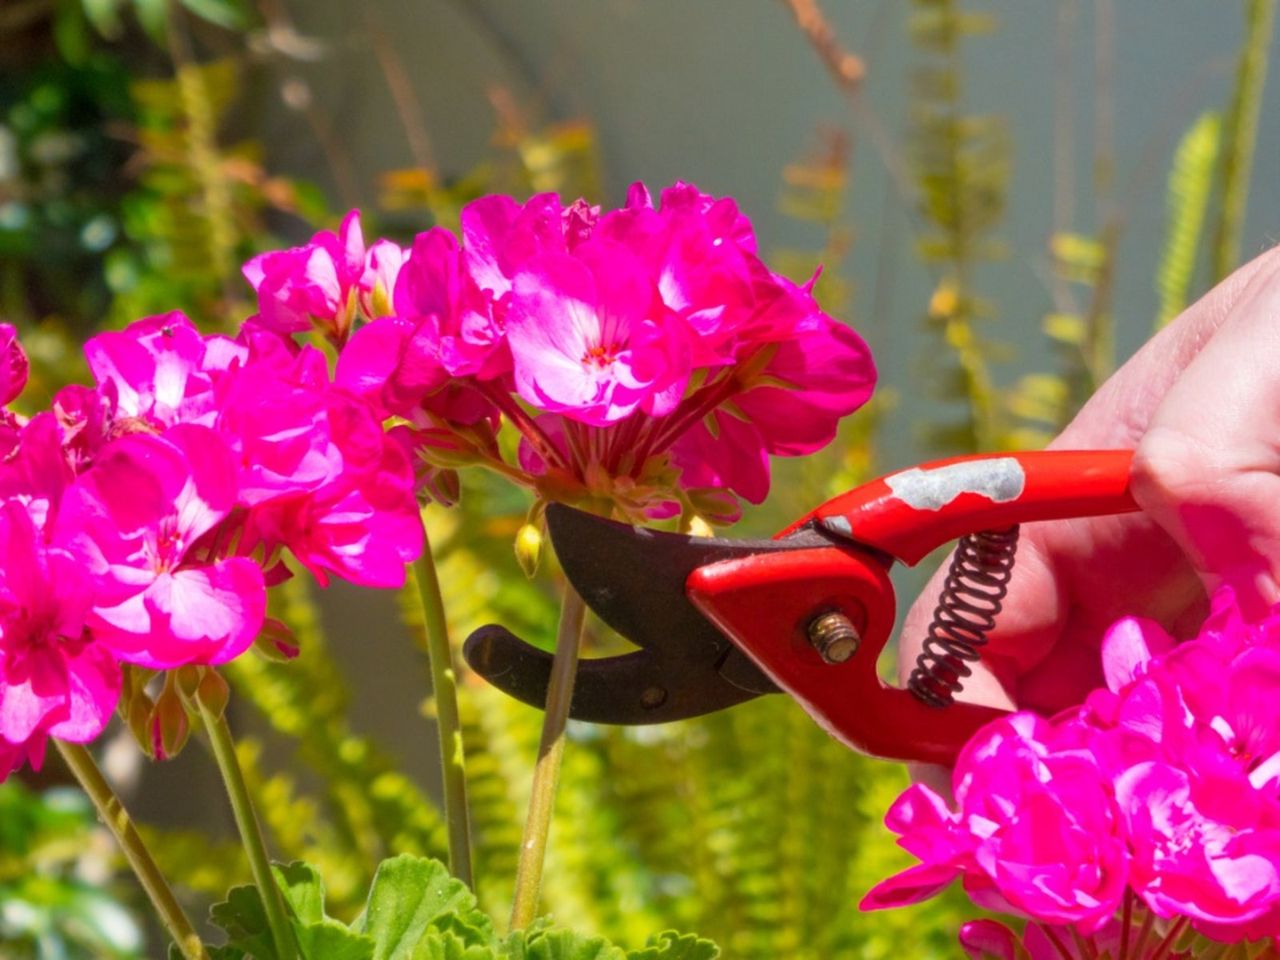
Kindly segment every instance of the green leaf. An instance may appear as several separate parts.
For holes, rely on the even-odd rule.
[[[534,927],[529,930],[517,932],[509,936],[506,946],[511,960],[627,960],[627,955],[622,949],[611,944],[605,938],[588,936],[574,931]]]
[[[1051,313],[1044,318],[1043,327],[1044,334],[1054,340],[1072,346],[1078,346],[1084,341],[1086,330],[1084,319],[1078,315],[1065,313]]]
[[[1106,249],[1096,238],[1078,233],[1064,231],[1053,234],[1050,239],[1050,249],[1055,259],[1061,266],[1090,274],[1096,272],[1105,263]]]
[[[293,863],[288,865],[274,865],[273,870],[291,914],[293,929],[303,960],[372,960],[375,948],[374,940],[325,915],[323,883],[315,868],[305,863]],[[248,955],[256,960],[273,960],[277,957],[257,887],[242,886],[231,889],[225,902],[215,905],[211,914],[213,922],[227,933],[230,960]]]
[[[286,901],[293,911],[295,917],[302,924],[320,923],[325,920],[323,882],[317,870],[310,865],[302,862],[294,862],[287,865],[273,865],[273,871]]]
[[[356,933],[339,921],[327,918],[320,921],[307,924],[294,923],[294,931],[302,957],[306,960],[372,960],[376,948],[372,938]]]
[[[418,945],[430,932],[452,932],[469,945],[488,945],[495,941],[491,920],[477,909],[476,899],[466,885],[451,876],[445,866],[439,861],[403,855],[384,861],[379,867],[371,888],[365,912],[357,926],[358,931],[371,935],[376,945],[373,960],[411,960]]]
[[[75,4],[62,4],[55,14],[52,31],[54,41],[58,51],[67,62],[73,65],[82,65],[87,61],[92,49],[92,40],[83,8]]]
[[[1167,213],[1165,243],[1157,275],[1156,285],[1160,298],[1157,326],[1163,326],[1179,313],[1187,303],[1200,249],[1204,222],[1207,214],[1221,143],[1222,124],[1220,114],[1207,112],[1200,116],[1182,138],[1176,150],[1168,180],[1166,204]]]
[[[182,5],[193,14],[214,24],[229,30],[238,31],[244,30],[250,25],[251,19],[247,5],[241,0],[181,0]]]
[[[211,907],[210,918],[212,923],[224,931],[228,939],[226,946],[237,949],[260,960],[274,960],[275,952],[264,909],[256,887],[247,885],[233,888],[228,892],[226,900]]]
[[[666,931],[649,939],[645,949],[628,952],[626,960],[716,960],[720,955],[720,949],[715,943],[692,934],[681,934],[676,931]]]
[[[139,22],[150,38],[158,45],[164,45],[167,26],[167,0],[133,0],[134,9]]]
[[[478,945],[468,945],[459,937],[451,933],[435,934],[429,933],[415,948],[412,954],[412,960],[499,960],[499,955],[495,947]]]
[[[311,865],[301,862],[295,862],[288,865],[274,865],[273,870],[286,902],[293,915],[293,928],[302,957],[306,960],[371,960],[375,947],[373,939],[352,930],[342,923],[326,916],[324,908],[325,897],[323,882],[318,871]]]
[[[122,31],[122,23],[120,15],[120,9],[124,0],[81,0],[81,4],[86,17],[95,30],[104,38],[110,40],[118,39]]]

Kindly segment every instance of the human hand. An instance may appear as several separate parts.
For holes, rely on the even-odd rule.
[[[1050,447],[1068,449],[1134,448],[1132,491],[1143,513],[1025,524],[1008,596],[982,657],[957,698],[1011,709],[1023,707],[1050,714],[1080,701],[1103,682],[1097,647],[1108,625],[1127,614],[1153,618],[1177,637],[1193,633],[1207,613],[1207,594],[1223,583],[1234,588],[1245,612],[1260,613],[1280,598],[1280,247],[1240,268],[1153,338],[1099,389]],[[945,574],[945,563],[907,613],[900,646],[900,671],[905,681],[919,654]]]

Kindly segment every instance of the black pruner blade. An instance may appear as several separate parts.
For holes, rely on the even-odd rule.
[[[599,618],[640,649],[620,656],[581,660],[569,716],[591,722],[634,725],[667,722],[710,713],[779,689],[694,607],[686,595],[685,582],[695,569],[708,564],[769,552],[812,547],[820,535],[804,531],[780,540],[734,540],[681,536],[617,523],[555,503],[546,512],[554,549],[571,584]],[[473,632],[464,645],[464,656],[472,669],[509,695],[540,708],[545,702],[552,656],[492,624]]]

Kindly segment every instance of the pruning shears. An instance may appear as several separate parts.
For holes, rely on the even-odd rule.
[[[969,456],[931,462],[884,476],[831,499],[766,541],[684,536],[621,524],[557,504],[547,508],[548,528],[559,560],[571,584],[600,619],[640,648],[632,653],[581,661],[570,711],[575,719],[612,724],[662,723],[711,713],[768,693],[787,692],[830,734],[857,751],[889,759],[951,763],[972,733],[1003,711],[954,700],[993,627],[1007,591],[1020,523],[1137,511],[1129,486],[1131,451],[1052,451]],[[888,573],[895,561],[914,566],[934,549],[957,538],[959,543],[916,667],[906,687],[889,686],[877,674],[877,660],[893,629],[896,603]],[[489,682],[528,704],[543,706],[553,657],[495,624],[473,632],[463,650],[469,665]]]

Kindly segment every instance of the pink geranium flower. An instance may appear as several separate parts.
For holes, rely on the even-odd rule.
[[[63,549],[47,546],[24,505],[11,500],[0,505],[0,780],[14,767],[28,760],[39,763],[45,738],[51,736],[74,742],[86,742],[98,737],[110,719],[121,689],[120,671],[114,656],[85,630],[92,600],[92,580],[78,560]]]
[[[398,245],[388,240],[378,240],[370,246],[367,252],[364,272],[358,284],[359,302],[362,312],[371,320],[394,314],[393,298],[399,274],[409,254]]]
[[[1074,925],[1086,934],[1096,931],[1116,912],[1126,888],[1128,858],[1118,816],[1106,779],[1089,752],[1060,742],[1052,727],[1034,715],[1022,713],[992,722],[974,737],[958,759],[953,780],[958,810],[952,815],[932,791],[921,785],[910,788],[890,811],[885,823],[902,835],[899,844],[922,860],[922,864],[879,884],[863,899],[864,910],[893,906],[933,896],[955,877],[963,877],[967,893],[982,907],[1019,913],[1045,922]]]
[[[211,423],[217,403],[213,385],[216,376],[244,360],[246,350],[225,336],[202,336],[185,314],[174,312],[134,322],[125,330],[100,333],[85,344],[85,357],[99,387],[109,387],[113,417],[142,421],[140,427],[164,428],[177,423]]]
[[[238,501],[249,507],[284,496],[307,493],[335,480],[343,470],[343,458],[327,426],[333,397],[323,354],[308,346],[298,353],[249,363],[222,381],[215,426],[234,452],[238,475],[236,486]]]
[[[1156,624],[1128,619],[1113,627],[1103,644],[1103,663],[1116,702],[1103,717],[1103,761],[1111,768],[1133,858],[1133,889],[1161,917],[1188,916],[1208,924],[1246,924],[1270,913],[1280,898],[1280,736],[1280,650],[1267,644],[1267,635],[1239,617],[1229,593],[1215,597],[1215,614],[1199,638],[1177,646]]]
[[[413,363],[415,354],[436,364],[451,377],[474,377],[487,381],[503,377],[511,369],[503,310],[500,305],[510,287],[504,279],[501,291],[485,288],[477,275],[467,271],[468,260],[452,233],[438,227],[416,236],[411,251],[398,276],[394,294],[395,315],[421,328],[411,344],[415,352],[405,358]],[[401,375],[409,377],[401,392],[413,391],[413,381],[422,379],[422,374],[411,369]],[[439,385],[426,380],[421,392],[429,392]]]
[[[687,353],[681,350],[680,328],[664,317],[653,288],[625,249],[599,250],[591,265],[567,256],[549,256],[532,261],[516,276],[508,309],[508,338],[512,351],[516,389],[525,400],[544,411],[558,413],[592,426],[607,426],[641,409],[658,415],[673,411],[689,375]]]
[[[422,535],[411,465],[402,445],[383,430],[375,406],[330,381],[323,355],[308,346],[293,354],[252,361],[225,381],[217,425],[239,460],[239,503],[247,509],[241,550],[261,546],[269,558],[285,547],[323,583],[330,572],[363,586],[398,587],[404,583],[404,566],[420,555]],[[348,374],[348,381],[360,389],[370,382]],[[369,326],[384,329],[395,321],[386,319]]]
[[[44,528],[49,518],[56,514],[63,494],[74,478],[72,465],[64,449],[62,432],[53,412],[42,411],[20,428],[16,435],[16,443],[0,464],[0,500],[22,503],[38,527]]]
[[[77,556],[93,581],[93,608],[87,619],[96,636],[126,661],[161,670],[189,663],[216,664],[235,658],[251,644],[265,616],[265,590],[262,570],[251,558],[219,556],[210,536],[236,504],[236,461],[214,430],[196,425],[178,425],[161,437],[139,433],[114,440],[66,493],[55,526],[55,543]]]
[[[758,503],[769,489],[769,456],[809,454],[834,438],[838,420],[867,401],[875,381],[874,365],[861,337],[820,310],[810,291],[770,271],[758,257],[752,226],[734,202],[680,183],[663,191],[656,205],[642,185],[633,186],[623,209],[604,211],[581,200],[566,204],[553,194],[539,194],[522,203],[505,196],[481,197],[460,212],[461,239],[439,226],[417,235],[408,251],[382,240],[362,252],[360,277],[351,280],[360,312],[371,322],[329,338],[342,347],[335,382],[387,417],[408,420],[399,435],[418,446],[419,476],[439,490],[457,489],[448,474],[463,463],[485,463],[548,498],[614,504],[620,515],[639,519],[688,509],[719,520],[738,514],[737,495]],[[278,291],[249,326],[288,334],[333,311],[345,291],[333,242],[319,235],[310,246],[257,258],[248,270],[260,296]],[[517,464],[507,463],[494,434],[503,420],[522,433]]]
[[[467,425],[497,419],[498,411],[477,375],[494,362],[504,369],[510,365],[509,355],[492,353],[495,345],[473,314],[466,311],[448,290],[456,290],[456,275],[431,277],[428,270],[417,271],[422,262],[424,247],[444,249],[449,260],[447,271],[455,271],[457,252],[451,237],[442,231],[446,239],[424,244],[421,236],[414,246],[418,258],[398,288],[397,297],[403,314],[379,319],[360,328],[340,355],[335,382],[369,402],[382,417],[394,415],[416,420],[420,412],[440,421]],[[440,289],[430,286],[438,281]]]
[[[887,821],[923,864],[881,884],[867,897],[870,906],[912,901],[934,893],[949,875],[962,876],[973,900],[988,907],[1010,906],[1041,924],[1071,924],[1091,937],[1091,950],[1107,951],[1100,925],[1116,906],[1114,878],[1124,876],[1131,900],[1125,916],[1147,912],[1165,921],[1154,955],[1163,956],[1185,926],[1228,944],[1280,935],[1280,607],[1255,620],[1244,616],[1228,588],[1214,595],[1211,614],[1197,637],[1179,644],[1155,622],[1130,618],[1115,623],[1102,642],[1102,668],[1108,687],[1092,692],[1082,707],[1054,719],[1001,720],[980,732],[962,754],[956,770],[957,813],[924,804],[919,786],[904,793]],[[1071,832],[1074,825],[1085,828],[1098,852],[1098,887],[1087,891],[1099,905],[1086,925],[1062,906],[1088,888],[1080,852],[1089,841]],[[972,930],[976,955],[1021,956],[998,931],[985,927]],[[998,734],[1008,724],[1022,725],[1021,739]],[[1054,850],[1060,851],[1060,867],[1040,872]],[[1120,860],[1103,852],[1116,840],[1124,851]]]
[[[338,466],[325,481],[309,489],[296,489],[258,502],[248,514],[246,536],[248,542],[262,542],[270,555],[277,547],[285,546],[325,585],[329,571],[357,585],[392,589],[404,584],[405,565],[418,557],[423,549],[423,535],[414,488],[414,473],[402,446],[383,431],[366,406],[333,390],[321,419],[314,423],[312,433],[326,438],[326,457]]]
[[[1135,765],[1117,778],[1115,791],[1132,852],[1132,885],[1158,917],[1185,916],[1215,923],[1240,923],[1265,915],[1280,895],[1280,813],[1272,801],[1250,789],[1242,777],[1191,774],[1170,764],[1148,762]]]
[[[286,335],[318,327],[337,344],[345,342],[353,320],[362,286],[368,291],[366,253],[358,211],[353,210],[344,218],[338,234],[324,230],[314,235],[309,243],[292,249],[268,252],[252,258],[243,266],[243,274],[258,295],[260,322],[264,327]]]

